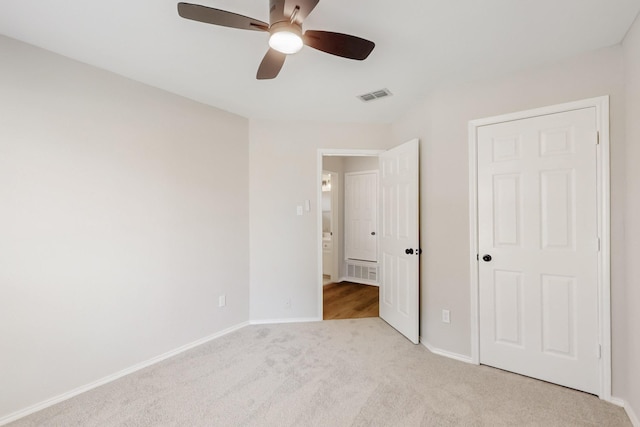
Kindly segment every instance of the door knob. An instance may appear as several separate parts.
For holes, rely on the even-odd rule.
[[[406,254],[413,254],[414,252],[415,251],[411,248],[407,249],[405,251]]]
[[[481,258],[486,262],[490,262],[492,259],[491,255],[487,254],[486,254]]]
[[[377,234],[374,232],[369,233],[373,236],[374,236]]]

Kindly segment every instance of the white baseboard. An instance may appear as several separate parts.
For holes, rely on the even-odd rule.
[[[614,397],[612,396],[608,401],[613,404],[620,407],[625,407],[625,400],[620,398]]]
[[[379,287],[381,285],[377,282],[371,281],[363,279],[350,277],[342,276],[338,279],[338,281],[332,283],[334,283],[349,282],[368,285],[373,286]]]
[[[244,322],[182,346],[142,362],[120,371],[51,398],[0,418],[0,426],[2,426],[61,402],[130,374],[147,367],[186,351],[240,329],[249,325],[249,322]]]
[[[613,396],[607,401],[617,406],[624,408],[626,413],[628,416],[631,422],[634,427],[640,427],[640,420],[629,403],[629,402],[624,399]]]
[[[251,320],[249,323],[252,325],[263,325],[274,324],[293,323],[297,323],[316,322],[324,320],[320,317],[312,317],[308,318],[295,318],[273,319],[263,319]]]
[[[379,287],[379,283],[377,282],[372,281],[364,279],[353,277],[345,277],[340,279],[342,280],[340,281],[345,281],[355,283]]]
[[[436,348],[427,343],[421,336],[420,339],[420,343],[428,349],[432,353],[466,363],[473,364],[472,358],[469,356],[463,355],[448,351]]]
[[[633,409],[630,405],[628,401],[624,400],[624,408],[627,414],[630,419],[633,426],[636,427],[640,427],[640,419]]]

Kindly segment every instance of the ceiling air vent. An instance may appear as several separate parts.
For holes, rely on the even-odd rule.
[[[387,88],[375,91],[361,95],[358,96],[358,98],[365,102],[371,101],[377,99],[389,96],[393,95],[392,94]]]

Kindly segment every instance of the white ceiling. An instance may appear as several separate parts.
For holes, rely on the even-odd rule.
[[[639,0],[322,0],[305,22],[304,28],[348,33],[374,41],[377,46],[368,59],[361,62],[336,57],[308,48],[288,58],[280,74],[275,80],[259,81],[255,79],[256,70],[267,49],[268,33],[230,29],[182,19],[176,12],[177,0],[55,0],[1,0],[0,5],[0,33],[159,88],[248,117],[334,121],[391,122],[439,85],[502,74],[621,42],[640,9]],[[268,0],[189,0],[194,3],[227,10],[268,22]],[[395,96],[366,103],[361,102],[356,95],[387,87]]]

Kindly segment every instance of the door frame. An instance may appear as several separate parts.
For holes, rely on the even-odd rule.
[[[323,156],[348,157],[376,157],[387,150],[355,149],[318,149],[317,152],[316,190],[317,194],[316,205],[318,207],[317,218],[316,246],[317,254],[317,273],[318,305],[318,317],[323,321],[323,295],[322,254],[322,188]],[[338,272],[342,260],[338,259]],[[343,231],[340,227],[338,232],[342,233]],[[337,247],[334,244],[334,249]]]
[[[600,378],[599,397],[604,400],[612,402],[611,389],[611,327],[610,264],[610,166],[609,161],[610,153],[609,116],[609,96],[603,96],[588,99],[470,121],[468,129],[469,145],[469,186],[470,276],[471,362],[480,365],[479,281],[478,240],[478,200],[477,131],[479,127],[506,122],[595,107],[596,113],[596,128],[599,133],[599,142],[597,146],[597,178],[598,232],[600,239],[600,251],[598,255],[598,271],[597,275],[598,297],[598,332],[601,349],[599,380]]]

